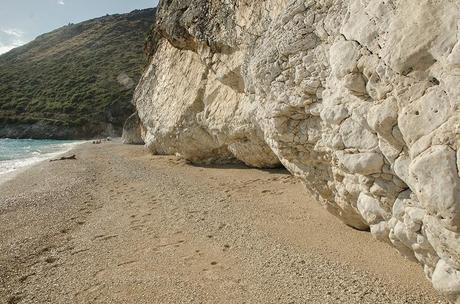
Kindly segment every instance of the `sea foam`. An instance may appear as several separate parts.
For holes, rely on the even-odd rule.
[[[50,140],[10,139],[0,139],[0,184],[11,178],[21,170],[43,161],[60,155],[69,151],[76,145],[83,143],[85,141],[68,141]]]

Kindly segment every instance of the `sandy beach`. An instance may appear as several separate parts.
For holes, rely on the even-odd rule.
[[[309,197],[302,184],[283,170],[259,170],[238,166],[194,166],[171,156],[152,156],[141,146],[124,146],[117,142],[98,145],[83,144],[66,154],[76,154],[77,160],[40,163],[0,186],[0,303],[297,303],[444,303],[425,278],[420,266],[404,259],[390,246],[373,239],[369,233],[357,231],[344,225]]]

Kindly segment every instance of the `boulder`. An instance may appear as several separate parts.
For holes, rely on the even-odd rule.
[[[142,132],[143,126],[141,121],[137,113],[133,113],[126,121],[123,128],[122,140],[123,144],[139,145],[143,145],[144,144],[144,140],[142,137]]]

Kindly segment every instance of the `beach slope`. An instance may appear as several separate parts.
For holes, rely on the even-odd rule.
[[[82,144],[69,153],[77,156],[76,160],[41,163],[0,186],[0,303],[344,303],[443,303],[424,276],[419,266],[405,260],[391,247],[375,240],[369,233],[356,231],[344,225],[306,195],[303,185],[283,170],[256,170],[237,166],[215,167],[196,167],[170,156],[152,156],[140,146],[124,146],[118,143],[105,143],[101,145]]]

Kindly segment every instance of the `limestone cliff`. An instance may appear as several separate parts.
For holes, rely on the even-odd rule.
[[[194,162],[226,161],[239,160],[253,167],[269,167],[281,164],[304,181],[308,189],[325,207],[350,226],[370,231],[375,237],[391,244],[406,256],[419,262],[435,288],[460,304],[460,85],[460,7],[457,1],[449,0],[402,1],[398,0],[187,0],[161,1],[157,17],[156,51],[135,92],[135,103],[145,131],[144,140],[152,152],[160,154],[179,154]]]

